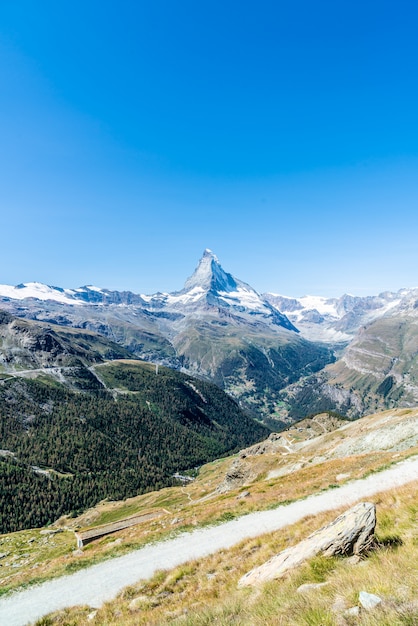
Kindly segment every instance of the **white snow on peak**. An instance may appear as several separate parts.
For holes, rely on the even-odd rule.
[[[280,294],[273,292],[268,292],[267,295],[271,296],[285,299],[290,300],[299,300],[299,298],[288,296],[281,294]]]
[[[209,256],[213,258],[214,260],[218,261],[218,259],[217,257],[211,249],[207,248],[204,251],[204,256]]]
[[[314,310],[318,311],[321,315],[330,315],[339,319],[341,316],[337,311],[335,304],[336,304],[335,300],[331,298],[332,299],[319,296],[312,296],[308,295],[300,298],[298,300],[305,310]]]
[[[168,294],[166,300],[167,304],[186,304],[200,300],[206,293],[205,288],[198,286],[196,286],[191,289],[185,293],[175,294]]]
[[[77,305],[83,304],[72,297],[73,290],[62,290],[37,282],[30,282],[18,286],[0,285],[0,297],[21,300],[28,298],[33,298],[44,301],[49,300],[53,300],[61,303]]]
[[[103,292],[102,288],[96,287],[98,286],[91,285],[87,285],[86,287],[88,290],[100,293],[104,293]],[[83,291],[85,289],[80,289],[80,291]]]
[[[274,298],[279,298],[283,302],[280,304],[276,304],[272,301],[273,306],[281,310],[286,314],[290,313],[293,321],[298,322],[303,319],[307,312],[312,311],[316,311],[321,315],[329,316],[335,319],[341,319],[343,314],[337,309],[338,300],[334,298],[329,298],[318,296],[307,295],[302,297],[291,297],[280,294],[272,293],[268,293],[267,296],[271,296]],[[288,301],[292,308],[288,309],[284,301]],[[299,308],[293,309],[293,304],[296,302]]]
[[[266,312],[268,308],[257,293],[253,290],[246,289],[242,287],[238,287],[236,291],[219,292],[219,297],[229,304],[239,305],[254,311]]]
[[[401,304],[402,300],[403,299],[399,298],[398,299],[391,301],[390,301],[383,305],[379,308],[374,310],[374,311],[369,312],[368,317],[368,321],[370,321],[378,317],[380,317],[386,314],[390,310],[395,308]]]
[[[202,287],[209,288],[212,282],[217,280],[221,282],[227,282],[228,278],[221,266],[216,256],[212,251],[206,248],[194,272],[186,281],[183,292],[190,292],[197,287]]]

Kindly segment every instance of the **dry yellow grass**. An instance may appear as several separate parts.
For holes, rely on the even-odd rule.
[[[140,512],[165,509],[170,512],[164,517],[120,532],[89,544],[81,554],[73,554],[76,544],[74,534],[68,531],[56,535],[58,546],[54,546],[55,538],[48,547],[35,541],[27,548],[29,539],[39,536],[39,531],[24,531],[0,537],[0,552],[10,551],[11,557],[2,561],[1,582],[3,591],[69,573],[104,559],[123,554],[146,543],[169,535],[173,533],[279,505],[366,475],[418,451],[418,447],[392,452],[375,451],[338,458],[325,458],[340,442],[372,432],[381,425],[397,424],[418,414],[417,409],[390,411],[358,420],[335,432],[329,433],[308,442],[306,446],[293,451],[247,457],[241,461],[249,466],[254,480],[248,484],[223,494],[216,492],[231,465],[238,457],[223,459],[208,464],[201,468],[197,480],[183,487],[168,488],[119,502],[104,502],[75,519],[62,518],[56,526],[63,528],[84,528],[111,522]],[[18,568],[14,567],[13,556],[31,552],[30,561]],[[299,464],[304,466],[284,476],[268,478],[272,471],[285,469]],[[243,491],[249,492],[248,497],[239,497]],[[300,440],[304,433],[298,433]]]
[[[308,517],[294,525],[277,532],[243,542],[232,549],[220,552],[210,557],[182,565],[171,571],[160,571],[152,579],[128,588],[114,601],[106,604],[93,615],[90,608],[75,608],[40,620],[39,625],[78,626],[88,623],[97,626],[171,625],[176,626],[236,625],[249,626],[282,625],[339,626],[357,624],[368,626],[416,625],[418,621],[417,593],[418,589],[418,503],[415,483],[370,498],[376,503],[378,522],[376,531],[380,545],[356,565],[345,558],[332,558],[316,557],[281,580],[269,583],[258,589],[237,589],[237,581],[249,569],[262,563],[275,553],[297,542],[333,519],[341,510]],[[358,595],[361,589],[378,595],[383,599],[382,606],[371,612],[363,612],[356,618],[345,615],[345,610],[358,605]],[[297,592],[298,587],[305,582],[327,582],[326,586],[302,594]]]

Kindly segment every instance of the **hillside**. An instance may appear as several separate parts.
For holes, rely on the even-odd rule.
[[[104,498],[119,499],[172,484],[174,472],[196,466],[263,437],[267,430],[242,412],[233,400],[212,384],[196,380],[182,373],[161,367],[156,371],[155,367],[142,362],[115,361],[93,367],[89,370],[93,384],[88,388],[88,379],[84,379],[82,394],[48,376],[43,368],[41,378],[29,380],[23,375],[7,375],[0,381],[0,427],[2,446],[0,453],[0,527],[3,532],[45,524],[70,511],[80,511]]]
[[[47,576],[73,572],[109,557],[121,555],[147,543],[214,522],[220,523],[240,517],[243,522],[247,513],[263,510],[270,513],[298,500],[299,507],[310,494],[331,496],[340,503],[339,485],[350,486],[350,481],[356,480],[357,497],[361,497],[361,478],[418,453],[418,410],[395,410],[358,420],[317,436],[312,436],[313,423],[306,421],[279,435],[270,436],[264,446],[256,445],[242,451],[235,457],[214,462],[202,467],[195,481],[181,487],[173,487],[120,502],[104,502],[75,519],[62,518],[45,536],[36,531],[26,531],[0,538],[0,549],[10,552],[3,562],[4,586],[32,583]],[[140,581],[123,591],[118,598],[93,613],[91,606],[61,611],[47,623],[58,625],[85,623],[88,615],[93,624],[163,624],[167,623],[192,624],[228,623],[233,617],[240,624],[270,624],[274,612],[285,620],[291,615],[295,624],[307,624],[314,614],[318,617],[312,624],[340,624],[344,609],[356,604],[358,591],[363,588],[387,598],[383,613],[377,613],[372,625],[414,623],[417,606],[413,604],[416,569],[410,555],[415,554],[416,508],[414,484],[383,494],[367,497],[377,504],[379,546],[372,555],[356,564],[346,560],[316,558],[295,572],[284,582],[273,582],[257,591],[248,604],[248,592],[235,589],[241,575],[287,545],[292,544],[335,517],[335,512],[310,515],[308,506],[303,520],[280,531],[244,540],[236,546],[163,572],[157,572],[150,581]],[[75,546],[74,536],[68,528],[93,527],[132,515],[139,511],[160,511],[164,507],[166,515],[95,541],[78,553],[71,554]],[[241,483],[226,491],[221,488],[238,464],[246,464],[252,471]],[[305,582],[329,582],[329,588],[305,596],[295,592]],[[328,430],[334,419],[323,416],[314,421]],[[336,596],[342,597],[344,602],[332,608]],[[387,622],[378,620],[387,613]]]
[[[90,389],[103,387],[90,369],[93,364],[102,362],[106,359],[128,358],[132,356],[127,349],[110,340],[90,331],[63,327],[49,323],[35,322],[18,318],[0,310],[0,376],[17,375],[24,377],[37,377],[45,375],[59,382],[65,382],[66,386],[75,389]]]
[[[327,410],[333,410],[355,419],[364,414],[388,408],[416,406],[418,399],[418,316],[415,296],[406,298],[388,314],[361,328],[338,360],[318,373],[300,380],[283,391],[281,397],[283,401],[284,413],[292,418],[302,418],[310,409],[312,413]]]

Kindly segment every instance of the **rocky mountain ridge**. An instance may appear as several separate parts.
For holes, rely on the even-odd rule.
[[[206,248],[195,271],[186,281],[183,289],[174,293],[137,294],[130,291],[116,291],[90,285],[73,289],[51,286],[35,282],[20,284],[16,286],[0,285],[0,303],[2,307],[28,317],[37,309],[36,303],[44,302],[44,308],[54,310],[54,303],[76,307],[90,305],[105,306],[118,305],[143,310],[152,316],[173,320],[185,314],[196,313],[208,306],[215,306],[241,316],[245,314],[255,319],[259,317],[274,325],[298,332],[308,340],[336,345],[347,345],[362,326],[366,326],[380,317],[410,308],[418,301],[418,288],[403,288],[395,292],[386,291],[377,295],[359,296],[344,294],[337,298],[327,298],[320,296],[291,297],[271,292],[259,294],[248,284],[225,272],[215,254]],[[64,317],[59,323],[65,323]]]
[[[409,308],[418,301],[418,288],[407,289],[403,288],[395,292],[383,292],[377,295],[364,297],[345,294],[338,298],[327,298],[319,296],[306,296],[299,298],[292,298],[272,293],[266,293],[262,296],[274,306],[281,310],[300,331],[303,336],[314,341],[322,341],[333,344],[345,344],[349,343],[362,326],[366,326],[381,317],[394,314],[401,310]]]
[[[126,292],[112,292],[92,286],[71,290],[43,286],[33,283],[12,288],[0,287],[0,307],[19,317],[94,331],[124,347],[137,357],[186,371],[190,374],[212,380],[240,402],[242,406],[264,421],[275,420],[277,394],[285,386],[321,369],[334,360],[331,348],[304,339],[290,320],[247,284],[224,271],[214,253],[207,249],[194,272],[181,291],[170,294],[159,293],[151,296],[137,295]]]
[[[352,417],[398,404],[409,407],[418,401],[418,387],[415,374],[415,343],[418,289],[407,289],[364,297],[344,295],[339,298],[314,297],[290,298],[271,293],[259,294],[249,285],[224,270],[213,252],[206,248],[196,269],[179,292],[149,295],[112,291],[93,286],[76,289],[65,289],[32,283],[15,287],[0,286],[0,307],[17,316],[95,332],[123,347],[136,357],[166,365],[215,382],[259,418],[276,429],[282,424],[318,411],[333,410]]]

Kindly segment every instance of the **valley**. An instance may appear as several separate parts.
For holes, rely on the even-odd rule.
[[[8,358],[0,383],[0,425],[1,431],[0,480],[2,497],[0,503],[0,530],[5,532],[47,524],[64,513],[80,511],[105,497],[122,498],[175,483],[173,476],[177,471],[190,468],[265,436],[268,430],[241,411],[235,402],[216,386],[173,370],[130,359],[105,361],[99,351],[90,348],[86,341],[110,347],[101,337],[88,333],[47,328],[36,322],[14,320],[9,317],[0,328],[9,343],[9,351],[13,358]],[[39,336],[53,339],[52,348],[48,342],[39,349]],[[36,366],[32,369],[19,369],[31,363]],[[114,357],[118,354],[111,343]],[[15,347],[10,349],[11,336]]]
[[[418,397],[418,388],[415,380],[418,290],[413,288],[363,297],[344,295],[339,298],[312,296],[292,298],[271,293],[259,294],[249,285],[225,271],[214,253],[207,249],[180,292],[148,295],[114,291],[92,286],[70,289],[31,283],[15,286],[0,285],[0,308],[21,319],[32,320],[57,326],[69,333],[73,327],[81,333],[92,333],[113,344],[106,349],[109,358],[126,356],[164,365],[215,383],[235,399],[244,410],[273,430],[278,430],[298,419],[322,410],[333,411],[352,418],[392,406],[414,406]],[[7,369],[7,364],[0,363],[0,369]]]
[[[152,549],[152,542],[177,540],[178,534],[188,544],[197,531],[212,537],[194,553],[181,548],[181,560],[165,561],[157,556],[148,582],[135,582],[140,575],[132,568],[132,579],[114,580],[115,589],[130,585],[117,599],[102,607],[103,596],[85,598],[91,608],[66,608],[44,622],[56,626],[87,623],[195,624],[203,603],[207,608],[208,625],[222,609],[228,614],[228,599],[216,586],[221,568],[225,587],[240,607],[244,596],[232,589],[241,574],[280,541],[264,519],[286,511],[280,525],[288,538],[316,525],[315,519],[329,519],[328,510],[356,500],[366,493],[390,516],[381,493],[387,490],[405,522],[402,542],[411,550],[412,497],[418,448],[417,313],[418,290],[410,289],[363,298],[348,296],[331,299],[317,297],[289,298],[275,294],[259,294],[250,286],[225,271],[212,251],[206,249],[195,271],[179,292],[143,295],[91,287],[67,289],[32,283],[15,287],[0,285],[0,531],[1,586],[7,607],[14,590],[87,569],[94,565],[111,568],[115,557],[135,560],[135,551]],[[217,543],[234,524],[256,526],[258,530]],[[195,598],[170,580],[174,576],[195,588]],[[91,541],[80,548],[75,545],[75,532]],[[392,590],[398,602],[390,615],[398,615],[402,604],[398,590]],[[388,482],[392,471],[404,477],[399,483]],[[300,522],[290,517],[293,504],[300,512]],[[327,502],[324,509],[314,509],[315,500]],[[169,609],[164,593],[176,598]],[[49,610],[77,603],[66,600]],[[154,571],[176,566],[175,573]],[[408,599],[415,588],[408,578]],[[374,559],[378,572],[383,552]],[[333,613],[326,623],[340,623]],[[317,614],[328,614],[319,602]],[[100,534],[109,527],[116,534]],[[244,613],[237,623],[248,623]]]

